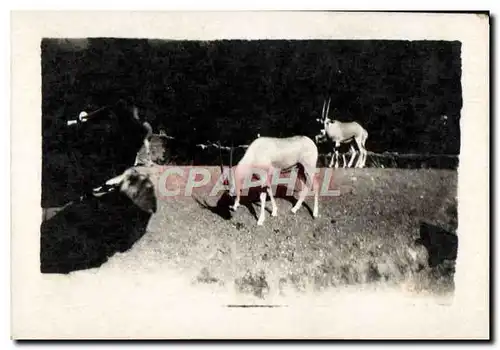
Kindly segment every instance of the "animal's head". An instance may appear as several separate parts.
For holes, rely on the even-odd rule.
[[[321,129],[319,134],[315,136],[315,142],[317,143],[324,142],[326,139],[326,133],[325,129]]]
[[[121,192],[131,199],[136,205],[144,211],[152,214],[157,211],[157,200],[153,183],[148,175],[139,172],[133,168],[129,168],[122,174],[111,179],[106,182],[106,185],[110,186],[114,186],[118,188],[120,192]]]

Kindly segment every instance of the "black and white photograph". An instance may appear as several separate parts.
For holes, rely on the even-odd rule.
[[[31,62],[39,65],[23,74],[37,74],[40,85],[19,94],[35,91],[38,95],[27,97],[36,139],[20,145],[18,158],[39,155],[29,179],[39,195],[29,194],[36,214],[20,216],[35,231],[22,234],[35,248],[22,268],[37,276],[37,282],[18,279],[18,288],[39,289],[34,315],[43,326],[35,327],[27,304],[21,301],[34,291],[22,291],[13,300],[18,322],[14,335],[23,338],[195,338],[323,338],[340,339],[453,337],[488,337],[488,311],[476,306],[469,325],[445,328],[463,295],[488,295],[489,230],[487,217],[479,215],[471,229],[470,216],[488,203],[473,204],[488,187],[488,160],[473,152],[488,151],[488,14],[406,14],[317,12],[305,14],[253,13],[167,14],[158,13],[157,24],[171,21],[162,32],[130,31],[134,24],[150,22],[154,15],[114,13],[117,18],[131,19],[122,32],[106,30],[105,22],[86,36],[82,29],[68,32],[47,30],[29,42],[37,44]],[[258,19],[270,28],[270,36],[252,37],[246,33]],[[366,19],[371,16],[389,35],[378,38],[370,33]],[[471,27],[472,39],[449,35],[460,23]],[[241,19],[240,35],[224,36],[216,28],[233,26]],[[310,35],[280,36],[293,22]],[[195,30],[194,36],[172,33],[178,23]],[[482,290],[461,292],[460,276]],[[342,22],[365,23],[350,37]],[[470,41],[479,47],[480,65],[471,58]],[[328,20],[344,31],[324,34]],[[450,28],[433,36],[424,34],[448,24]],[[13,231],[14,254],[23,248]],[[392,20],[400,24],[401,33],[390,32]],[[479,246],[467,254],[466,247],[474,239]],[[470,65],[486,76],[469,76]],[[19,24],[37,15],[19,15]],[[69,21],[52,13],[61,26]],[[39,139],[38,151],[26,150]],[[476,262],[458,261],[473,256]],[[219,14],[219,25],[210,27]],[[469,214],[461,209],[475,207]]]

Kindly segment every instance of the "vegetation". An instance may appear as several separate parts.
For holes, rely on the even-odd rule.
[[[82,109],[91,110],[115,102],[117,98],[124,98],[138,105],[155,130],[163,129],[170,135],[185,140],[187,162],[196,150],[187,151],[191,144],[220,140],[224,144],[248,144],[256,135],[283,136],[302,134],[314,137],[322,126],[314,120],[320,115],[324,98],[331,97],[331,116],[343,121],[356,119],[369,131],[367,149],[374,152],[458,154],[460,147],[461,71],[460,42],[429,41],[267,40],[248,41],[234,40],[206,41],[164,41],[160,40],[95,38],[83,40],[44,39],[42,43],[42,78],[44,130],[54,126],[53,120],[73,119]]]

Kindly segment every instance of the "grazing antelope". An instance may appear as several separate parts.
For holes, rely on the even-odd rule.
[[[346,144],[354,141],[359,151],[359,157],[355,167],[361,168],[365,166],[367,153],[365,146],[366,141],[368,137],[368,133],[358,122],[341,122],[337,120],[330,120],[328,116],[330,104],[330,98],[327,105],[324,101],[321,119],[317,119],[317,121],[322,122],[324,126],[320,134],[316,136],[316,142],[328,138],[335,143],[334,151],[329,166],[331,169],[335,158],[335,167],[338,168],[338,158],[339,154],[338,149],[341,144]],[[351,143],[351,156],[348,167],[351,167],[356,156],[356,150]],[[344,168],[345,166],[345,157],[343,154],[344,160]]]
[[[119,176],[109,180],[106,186],[113,186],[100,194],[95,194],[69,203],[55,213],[53,212],[41,223],[40,232],[41,236],[40,253],[40,272],[45,273],[69,273],[73,271],[99,267],[117,252],[123,253],[129,249],[145,234],[151,217],[156,211],[156,199],[153,182],[145,175],[141,175],[133,168],[127,170]]]
[[[316,144],[309,138],[305,136],[297,136],[285,138],[280,138],[264,137],[262,136],[255,139],[248,147],[244,155],[237,165],[232,170],[232,158],[230,162],[229,176],[226,179],[225,183],[231,196],[236,198],[234,205],[229,207],[235,212],[240,204],[240,197],[244,179],[250,179],[256,170],[267,175],[265,183],[260,178],[262,185],[260,197],[261,205],[260,215],[258,219],[257,225],[263,225],[265,218],[266,191],[269,195],[272,206],[272,216],[277,216],[277,208],[275,200],[272,193],[271,180],[275,170],[285,171],[289,171],[298,166],[303,167],[303,176],[299,177],[302,187],[298,200],[294,207],[290,210],[295,214],[301,206],[308,192],[311,183],[315,195],[314,200],[313,218],[318,217],[318,207],[319,185],[315,175],[318,157],[318,152]],[[222,175],[224,170],[221,164]]]

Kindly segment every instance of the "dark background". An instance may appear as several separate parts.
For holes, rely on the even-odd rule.
[[[249,144],[259,133],[266,136],[316,135],[322,126],[314,120],[320,116],[324,98],[331,97],[330,117],[343,121],[358,120],[368,131],[367,150],[375,152],[458,154],[460,147],[460,111],[462,106],[460,42],[430,41],[342,40],[264,40],[178,41],[96,38],[75,40],[45,39],[41,43],[43,127],[46,153],[59,147],[55,134],[56,126],[76,117],[81,110],[92,110],[124,98],[137,104],[156,132],[162,127],[169,135],[185,140],[187,148],[196,143],[220,140],[222,144]],[[187,151],[185,157],[194,156]]]

